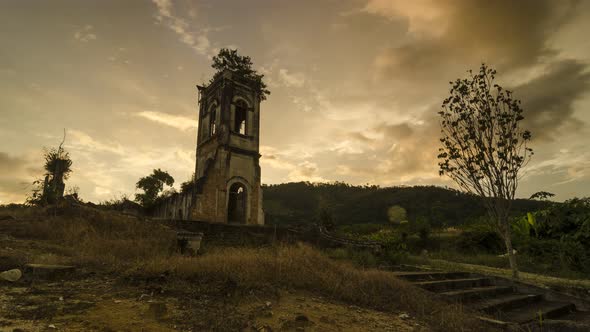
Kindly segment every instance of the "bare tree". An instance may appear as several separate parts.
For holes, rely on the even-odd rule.
[[[512,245],[509,215],[519,180],[519,171],[529,161],[534,151],[526,145],[530,141],[531,133],[521,128],[520,122],[524,119],[520,101],[513,98],[512,92],[493,83],[496,71],[483,64],[478,73],[469,72],[469,77],[451,82],[450,96],[442,102],[442,110],[438,113],[441,117],[441,144],[439,159],[440,174],[449,176],[463,189],[482,198],[490,218],[497,230],[504,240],[513,278],[518,279],[518,268]]]

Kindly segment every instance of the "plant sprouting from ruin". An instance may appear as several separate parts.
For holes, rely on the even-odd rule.
[[[444,100],[440,114],[441,120],[441,144],[439,159],[440,174],[449,176],[464,190],[478,195],[482,198],[490,218],[495,221],[496,228],[504,239],[514,277],[518,279],[518,269],[512,247],[509,218],[509,214],[519,181],[519,171],[530,159],[533,153],[528,144],[531,138],[531,133],[521,127],[521,122],[524,118],[520,100],[514,98],[513,93],[494,83],[496,71],[483,63],[478,73],[469,72],[469,77],[451,82],[450,96]]]
[[[211,66],[217,71],[211,81],[212,82],[226,69],[255,82],[257,91],[262,101],[270,94],[270,92],[263,80],[264,75],[256,73],[258,72],[252,68],[253,64],[250,57],[240,55],[236,49],[232,49],[222,48],[217,55],[213,57],[213,62]]]

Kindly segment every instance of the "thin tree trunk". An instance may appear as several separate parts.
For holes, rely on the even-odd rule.
[[[515,279],[519,279],[519,273],[515,254],[514,253],[512,245],[511,238],[510,226],[506,224],[506,229],[504,232],[504,238],[511,270],[512,270],[512,278]]]

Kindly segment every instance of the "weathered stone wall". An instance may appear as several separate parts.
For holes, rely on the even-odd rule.
[[[152,209],[150,214],[155,218],[169,219],[188,220],[191,216],[191,211],[193,207],[194,191],[192,190],[185,193],[177,193],[163,199]]]
[[[203,177],[201,190],[197,193],[194,207],[191,215],[191,219],[196,220],[204,220],[214,222],[226,222],[220,205],[224,206],[225,198],[225,190],[222,191],[219,184],[225,181],[219,172],[210,172],[207,176]]]
[[[294,243],[305,238],[305,242],[309,242],[313,243],[314,236],[309,236],[291,229],[280,227],[257,225],[243,225],[198,221],[166,220],[166,224],[178,230],[193,232],[203,234],[203,243],[210,244],[219,243],[225,245],[254,245],[258,246],[271,244],[279,242],[286,243]]]
[[[250,86],[251,82],[242,81],[240,77],[235,77],[232,72],[227,71],[208,86],[200,89],[200,118],[198,132],[196,159],[196,174],[198,186],[190,219],[211,222],[228,223],[229,194],[231,185],[237,182],[246,189],[245,224],[264,224],[264,215],[262,209],[262,191],[260,182],[259,149],[259,142],[260,100],[254,89]],[[244,134],[236,132],[233,127],[235,118],[236,106],[238,102],[247,104],[247,113],[246,130]],[[216,122],[214,133],[210,121],[213,117]]]

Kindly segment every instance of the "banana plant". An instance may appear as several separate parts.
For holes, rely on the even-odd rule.
[[[517,219],[513,221],[512,225],[512,229],[514,232],[516,234],[523,237],[529,237],[531,233],[531,228],[537,238],[538,237],[537,224],[536,219],[534,214],[530,212],[527,212],[527,215]]]

